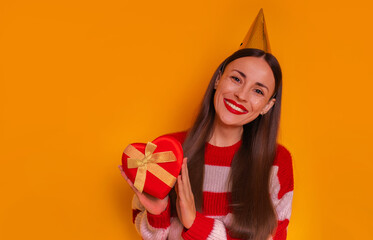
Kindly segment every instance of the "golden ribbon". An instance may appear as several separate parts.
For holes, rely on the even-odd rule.
[[[172,151],[153,153],[158,145],[148,142],[145,148],[145,155],[141,152],[131,145],[128,145],[124,151],[125,154],[129,156],[127,160],[127,166],[129,169],[134,168],[138,168],[135,180],[134,185],[138,191],[142,192],[145,184],[146,172],[148,171],[154,175],[167,185],[172,188],[177,179],[174,176],[158,165],[158,163],[172,162],[176,161],[176,157]]]

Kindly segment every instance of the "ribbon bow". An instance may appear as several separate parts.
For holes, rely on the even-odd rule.
[[[134,168],[138,168],[135,180],[134,185],[139,192],[143,192],[146,176],[146,171],[148,171],[154,175],[167,185],[172,188],[177,179],[174,176],[158,165],[158,163],[172,162],[176,161],[176,157],[172,151],[153,153],[158,145],[148,142],[145,148],[145,154],[144,154],[134,147],[129,144],[123,152],[130,157],[127,160],[127,166],[129,169]]]

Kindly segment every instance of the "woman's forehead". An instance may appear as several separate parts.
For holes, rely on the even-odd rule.
[[[234,60],[228,64],[224,72],[230,73],[231,72],[240,72],[244,74],[245,76],[249,76],[257,78],[264,78],[269,80],[272,79],[274,80],[272,70],[268,64],[263,58],[253,57],[249,56],[251,57],[242,57]]]

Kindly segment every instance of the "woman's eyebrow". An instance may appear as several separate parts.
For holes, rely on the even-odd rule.
[[[267,91],[269,91],[267,86],[266,86],[263,84],[259,82],[254,83],[259,86],[263,87],[267,89]]]
[[[240,71],[235,69],[233,69],[233,71],[237,71],[243,78],[246,78],[246,75]]]

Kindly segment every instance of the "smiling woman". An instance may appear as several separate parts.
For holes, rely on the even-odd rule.
[[[273,105],[276,99],[272,98],[275,86],[275,80],[271,69],[267,62],[261,57],[250,57],[241,57],[236,59],[229,63],[223,73],[219,72],[219,76],[215,83],[216,92],[214,98],[215,110],[220,119],[220,123],[224,124],[240,126],[250,122],[261,114],[266,114]],[[248,50],[246,49],[240,51],[243,52]],[[245,54],[240,52],[237,54]]]
[[[288,222],[290,218],[293,184],[291,156],[287,149],[276,143],[280,115],[282,90],[282,75],[280,67],[275,57],[271,54],[258,49],[245,48],[237,51],[221,63],[213,75],[205,95],[199,115],[195,123],[183,141],[184,155],[188,157],[188,169],[194,200],[198,210],[214,217],[223,215],[224,229],[228,239],[232,237],[243,239],[267,239],[268,235],[273,235],[275,239],[285,239]],[[227,210],[216,215],[215,211],[209,212],[207,204],[218,208],[227,203]],[[207,190],[215,187],[207,186],[206,184],[217,185],[227,183],[230,187],[222,187],[212,191]],[[209,232],[208,237],[218,233],[217,230]],[[281,174],[274,174],[277,168],[281,169]],[[215,218],[214,228],[218,228],[219,224]],[[281,194],[276,193],[275,189],[280,190]],[[282,205],[278,208],[279,198]],[[284,199],[282,194],[287,195]],[[200,179],[205,179],[203,183]]]
[[[203,99],[200,111],[194,124],[188,131],[170,134],[182,143],[185,159],[175,187],[165,199],[156,199],[144,193],[140,193],[133,187],[133,183],[121,172],[135,192],[133,200],[133,222],[143,239],[250,239],[256,240],[269,239],[285,240],[291,213],[293,191],[293,180],[292,159],[288,150],[277,142],[277,137],[280,117],[282,90],[282,75],[279,63],[269,51],[268,43],[252,45],[250,37],[255,34],[259,23],[259,32],[265,34],[264,19],[261,11],[240,49],[223,61],[216,70],[211,79]]]

